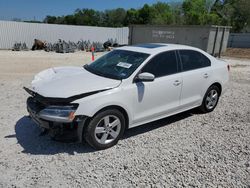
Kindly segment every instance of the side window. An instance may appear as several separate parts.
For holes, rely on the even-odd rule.
[[[169,52],[165,52],[158,55],[157,55],[150,60],[142,70],[142,72],[148,72],[154,74],[156,78],[159,77],[177,73],[178,71],[178,66],[175,51],[171,51]]]
[[[183,71],[194,70],[192,69],[197,69],[209,66],[211,65],[211,63],[209,59],[201,53],[196,51],[190,50],[179,50],[183,69]]]

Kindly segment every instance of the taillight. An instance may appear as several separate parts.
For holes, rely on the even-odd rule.
[[[229,72],[230,70],[230,65],[228,63],[227,68]]]

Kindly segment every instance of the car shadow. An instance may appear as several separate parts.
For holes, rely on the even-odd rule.
[[[27,116],[25,116],[18,120],[15,126],[15,135],[9,135],[4,138],[8,138],[13,137],[15,136],[19,144],[22,146],[23,150],[22,152],[37,155],[52,155],[60,153],[67,153],[71,155],[73,155],[76,153],[84,153],[95,152],[95,150],[90,147],[87,143],[71,143],[59,142],[51,139],[49,135],[45,134],[43,136],[42,131],[40,127],[31,119]]]
[[[126,139],[132,137],[136,135],[143,134],[162,127],[165,126],[167,126],[173,123],[187,118],[195,114],[196,114],[200,113],[194,109],[192,110],[191,110],[178,114],[165,118],[155,121],[145,124],[138,126],[134,128],[128,129],[125,133],[123,137],[123,139]]]
[[[9,135],[4,137],[7,139],[16,138],[18,142],[23,148],[23,153],[27,153],[35,155],[52,155],[60,153],[67,153],[71,155],[78,153],[86,153],[97,152],[93,149],[86,143],[72,143],[58,142],[51,139],[49,135],[42,135],[42,130],[36,125],[34,121],[29,118],[27,115],[18,120],[15,126],[15,135]],[[197,113],[194,109],[186,112],[182,113],[166,118],[149,123],[127,130],[124,135],[122,139],[127,139],[133,136],[145,133],[159,128],[163,126],[166,126],[177,121],[187,118]]]

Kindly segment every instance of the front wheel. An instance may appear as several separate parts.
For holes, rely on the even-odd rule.
[[[212,112],[215,108],[216,107],[219,100],[220,95],[220,91],[218,87],[214,85],[212,85],[207,91],[203,99],[202,105],[200,106],[200,110],[205,113]]]
[[[111,110],[106,110],[99,113],[92,118],[86,128],[85,127],[84,136],[85,140],[94,148],[99,150],[102,149],[106,149],[116,144],[123,134],[125,129],[125,119],[122,113],[119,111],[115,109],[109,109]]]

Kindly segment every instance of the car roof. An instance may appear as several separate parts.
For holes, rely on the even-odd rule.
[[[121,50],[125,50],[137,52],[146,53],[152,55],[160,53],[165,51],[178,50],[182,49],[191,50],[201,51],[200,49],[193,47],[184,45],[176,44],[157,43],[156,43],[147,43],[143,44],[139,44],[130,46],[124,46],[116,49]]]

